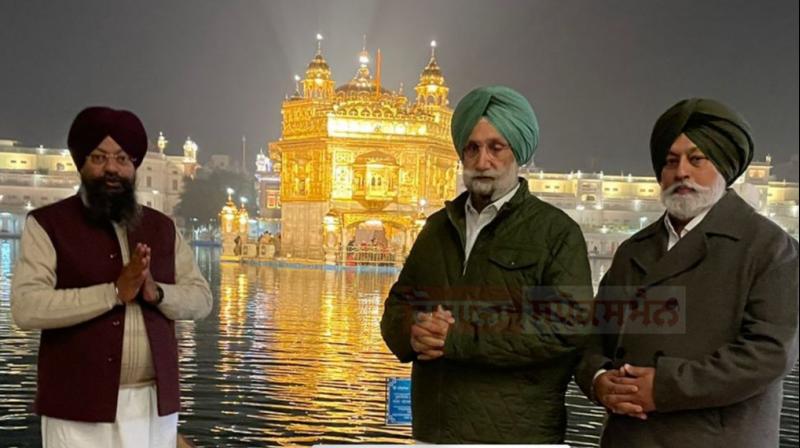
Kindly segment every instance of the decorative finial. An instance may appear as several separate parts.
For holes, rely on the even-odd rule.
[[[435,51],[437,44],[435,40],[432,40],[430,44],[431,50],[431,59],[434,59],[435,57]]]
[[[167,145],[168,141],[165,137],[164,138],[163,132],[159,131],[159,136],[157,142],[157,146],[160,152],[163,153]]]
[[[300,90],[299,83],[301,79],[299,75],[295,74],[294,76],[295,86],[295,96],[300,96]]]
[[[366,68],[370,61],[369,57],[369,54],[366,49],[366,34],[364,34],[363,37],[362,51],[359,54],[359,62],[362,68]]]
[[[322,49],[321,45],[322,45],[323,38],[322,34],[318,33],[316,34],[317,46],[317,54],[320,55],[321,55]]]

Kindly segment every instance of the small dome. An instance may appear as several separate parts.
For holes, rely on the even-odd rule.
[[[317,53],[307,66],[306,77],[310,79],[330,79],[331,72],[329,66],[321,54]]]

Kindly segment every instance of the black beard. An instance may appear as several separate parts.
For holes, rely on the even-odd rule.
[[[82,178],[82,184],[88,204],[86,209],[89,218],[93,223],[104,224],[111,220],[129,229],[135,228],[139,224],[141,216],[141,208],[136,199],[135,190],[135,178],[127,179],[117,176],[104,176],[92,179]],[[109,190],[106,184],[106,182],[119,182],[120,186],[119,190]]]

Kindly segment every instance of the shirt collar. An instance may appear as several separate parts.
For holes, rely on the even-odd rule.
[[[495,201],[487,206],[484,210],[491,208],[496,212],[507,202],[512,198],[519,188],[521,184],[517,183],[517,185],[505,195]],[[471,205],[471,195],[467,197],[465,205],[465,209],[468,214],[481,214]]]
[[[713,206],[707,208],[688,222],[681,231],[679,235],[674,228],[669,217],[669,213],[665,213],[664,218],[665,226],[670,236],[676,240],[681,238],[698,225],[699,225],[709,212]]]

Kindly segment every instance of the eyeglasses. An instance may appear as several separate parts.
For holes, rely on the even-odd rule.
[[[98,153],[92,153],[87,156],[87,159],[93,164],[98,166],[102,166],[107,164],[109,160],[113,159],[118,165],[123,166],[128,166],[134,163],[137,160],[129,156],[123,152],[119,152],[115,154],[110,154],[102,152]]]
[[[486,143],[487,152],[490,156],[495,157],[500,153],[507,149],[511,149],[509,145],[503,142],[497,140],[493,140]],[[476,158],[480,153],[480,149],[483,145],[473,141],[469,141],[463,150],[463,157],[466,159]]]

